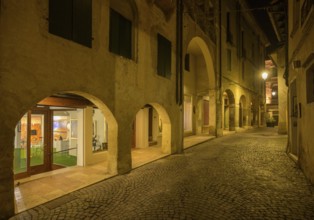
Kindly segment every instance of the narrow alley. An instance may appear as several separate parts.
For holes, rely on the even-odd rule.
[[[11,218],[12,220],[19,219],[149,219],[301,219],[314,219],[314,187],[309,184],[301,171],[291,159],[286,155],[287,135],[278,135],[274,128],[260,128],[225,136],[208,141],[185,150],[183,154],[172,155],[133,170],[128,174],[115,177],[74,192],[21,213]]]

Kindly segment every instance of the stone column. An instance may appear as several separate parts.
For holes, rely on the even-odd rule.
[[[236,113],[238,109],[238,107],[235,107],[235,104],[229,104],[229,130],[231,131],[235,131],[236,127],[238,127],[238,114]]]
[[[278,109],[279,113],[278,126],[278,133],[281,134],[287,134],[287,89],[288,89],[286,85],[285,84],[285,80],[283,77],[285,69],[284,68],[284,54],[285,50],[281,48],[281,50],[277,52],[281,54],[278,57],[278,63],[279,63],[277,71],[278,89]]]
[[[13,152],[14,146],[13,142],[14,138],[14,130],[6,127],[4,123],[1,123],[0,128],[0,148],[1,152],[0,157],[0,219],[7,219],[14,215],[15,210],[14,197],[14,185],[13,162]]]
[[[215,96],[216,98],[216,94],[215,90],[210,90],[209,93],[209,134],[211,135],[215,135],[216,133],[216,101]]]
[[[237,130],[239,127],[239,121],[240,111],[239,104],[235,104],[234,107],[234,130]],[[231,111],[230,112],[231,114]]]
[[[118,132],[118,136],[117,157],[117,171],[119,175],[128,173],[132,170],[132,166],[131,149],[132,132],[129,126],[125,126],[128,125],[128,121],[124,120],[118,120],[119,127]]]

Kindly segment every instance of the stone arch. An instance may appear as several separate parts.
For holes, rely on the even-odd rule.
[[[185,58],[184,85],[184,129],[186,134],[210,134],[215,135],[216,123],[216,110],[215,75],[212,56],[211,55],[207,45],[203,39],[197,36],[192,38],[187,47]]]
[[[85,92],[77,91],[61,91],[63,92],[53,93],[52,96],[47,96],[46,98],[42,98],[34,100],[33,104],[28,106],[27,110],[33,109],[32,108],[37,105],[42,106],[54,106],[54,104],[48,104],[47,99],[54,96],[55,97],[67,95],[73,95],[80,96],[92,103],[99,109],[106,120],[108,127],[107,139],[108,141],[108,151],[107,156],[108,166],[107,168],[109,173],[113,174],[117,174],[117,156],[118,140],[117,135],[118,137],[118,125],[116,120],[110,109],[108,107],[102,100],[91,94]],[[100,153],[97,159],[96,157],[95,163],[100,160],[104,160],[104,158],[98,158],[102,155]],[[86,154],[86,148],[85,144],[86,144],[85,140],[83,144],[84,148],[84,154]],[[84,160],[83,165],[88,165]],[[91,147],[92,145],[92,135],[90,139],[91,141]],[[88,129],[93,129],[92,127]],[[86,114],[88,113],[83,113]]]
[[[134,0],[122,0],[118,1],[114,0],[110,0],[110,7],[117,11],[126,18],[133,21],[136,20],[137,20],[138,10],[137,11],[137,6]]]
[[[168,114],[164,107],[157,103],[153,102],[145,105],[138,111],[135,117],[133,124],[133,133],[134,135],[132,143],[132,147],[141,148],[146,148],[149,146],[154,145],[160,147],[161,153],[166,154],[171,154],[171,122]]]
[[[213,60],[213,58],[209,50],[207,45],[203,39],[201,37],[197,36],[193,38],[192,38],[188,45],[187,49],[187,53],[191,52],[191,50],[195,52],[200,55],[201,53],[203,56],[206,67],[206,71],[209,83],[209,88],[211,89],[215,89],[215,78],[216,80],[215,74]]]
[[[227,89],[223,94],[223,106],[224,110],[223,113],[224,117],[224,122],[223,126],[225,130],[235,131],[235,100],[233,92],[229,89]]]
[[[106,104],[101,100],[95,96],[87,93],[76,91],[72,91],[69,93],[80,95],[91,101],[93,103],[99,108],[106,119],[108,124],[108,169],[109,173],[114,174],[118,173],[117,172],[117,160],[118,140],[118,124],[112,112]]]

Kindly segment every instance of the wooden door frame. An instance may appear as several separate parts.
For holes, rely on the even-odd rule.
[[[44,172],[50,171],[52,167],[52,153],[51,155],[52,149],[52,115],[51,110],[48,108],[38,108],[36,107],[27,112],[27,155],[26,172],[20,173],[14,175],[14,179],[19,179]],[[44,147],[43,151],[44,155],[44,160],[42,165],[32,166],[30,165],[31,147],[30,148],[31,142],[30,136],[31,134],[31,115],[33,114],[43,114],[44,116]]]

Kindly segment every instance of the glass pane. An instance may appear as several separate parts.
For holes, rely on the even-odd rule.
[[[108,135],[107,133],[108,129],[106,120],[104,116],[101,111],[102,110],[97,109],[94,109],[93,118],[92,117],[93,123],[93,137],[92,142],[93,152],[97,152],[107,150],[107,139]]]
[[[40,114],[32,114],[31,117],[30,146],[30,166],[42,165],[44,162],[44,115]]]
[[[77,110],[69,111],[65,111],[59,110],[61,111],[54,111],[53,114],[53,159],[54,169],[59,168],[71,166],[75,166],[77,163]]]
[[[15,134],[14,160],[14,174],[22,173],[27,171],[27,114],[25,114],[19,122],[15,129]]]

